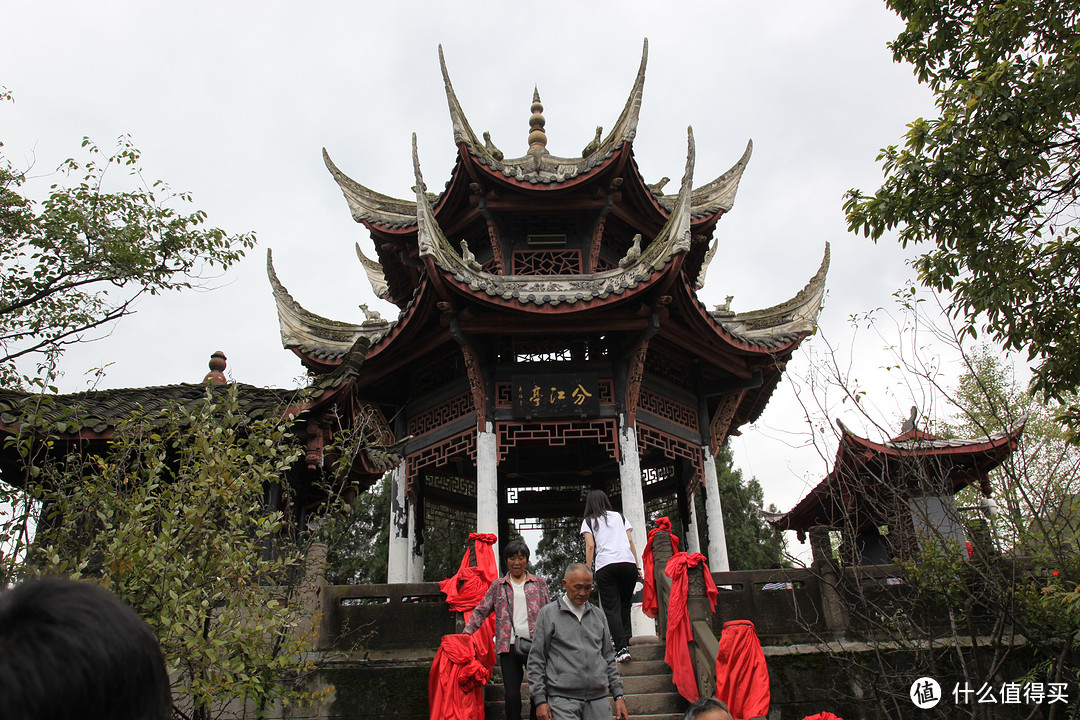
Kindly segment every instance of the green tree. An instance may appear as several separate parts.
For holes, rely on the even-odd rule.
[[[931,522],[919,529],[918,548],[898,559],[893,582],[881,583],[863,568],[815,562],[819,583],[832,583],[853,635],[869,645],[870,653],[830,652],[846,675],[857,679],[858,688],[849,700],[858,708],[875,708],[880,717],[907,717],[912,678],[929,674],[947,688],[956,683],[974,688],[1006,682],[1075,683],[1080,676],[1075,645],[1080,629],[1080,554],[1074,537],[1061,532],[1053,500],[1075,513],[1076,505],[1077,455],[1057,417],[1061,405],[1019,384],[996,350],[988,345],[968,352],[952,325],[935,311],[938,307],[907,292],[899,294],[905,317],[895,325],[906,339],[889,344],[895,354],[889,372],[900,381],[888,387],[905,387],[926,413],[916,426],[946,438],[978,439],[1010,429],[1026,418],[1028,423],[1018,448],[991,476],[993,495],[1002,511],[988,518],[974,488],[960,492],[955,520],[966,527],[973,553],[961,552],[947,524],[939,535]],[[829,351],[814,369],[807,395],[824,395],[827,388],[839,388],[841,398],[861,398],[847,407],[880,437],[894,437],[898,428],[894,420],[882,421],[870,399],[844,371],[845,364]],[[941,478],[966,476],[952,461],[929,462],[917,452],[901,456],[888,474],[889,487],[921,487],[924,493],[941,494]],[[912,510],[905,493],[876,493],[891,530],[906,523]],[[945,703],[920,715],[945,719],[998,717],[977,704]],[[861,525],[862,518],[839,512],[832,526],[849,534]],[[964,368],[959,377],[942,373],[958,359]],[[826,458],[836,450],[832,443],[820,449]],[[815,397],[820,409],[837,407]],[[970,471],[965,478],[974,484],[979,473]],[[948,363],[939,355],[948,344]]]
[[[886,176],[882,187],[870,196],[851,189],[845,203],[849,227],[876,240],[895,228],[902,246],[913,245],[922,253],[914,260],[922,284],[951,294],[950,311],[962,320],[962,335],[974,337],[980,326],[1008,349],[1025,351],[1036,361],[1035,386],[1053,397],[1080,389],[1080,283],[1077,279],[1080,249],[1076,223],[1080,188],[1080,133],[1076,132],[1080,102],[1080,2],[1035,0],[978,1],[886,0],[907,24],[890,47],[897,62],[907,62],[935,94],[938,117],[912,121],[902,147],[889,146],[878,155]],[[1071,409],[1074,426],[1080,421],[1080,408]]]
[[[366,491],[359,494],[353,503],[350,512],[339,526],[326,526],[319,532],[329,547],[327,580],[331,584],[381,584],[387,582],[391,480],[391,474],[387,473]]]
[[[723,515],[730,570],[766,569],[785,563],[783,553],[785,546],[782,533],[766,521],[762,513],[764,503],[762,487],[756,478],[743,479],[742,471],[734,467],[731,449],[725,444],[714,460],[716,468]],[[707,527],[702,542],[702,548],[708,548]],[[775,506],[771,505],[767,508],[770,512],[776,512]],[[699,527],[705,528],[707,523],[699,523]]]
[[[534,564],[536,573],[543,576],[554,595],[556,588],[561,588],[561,580],[568,565],[575,562],[584,562],[585,558],[584,540],[580,531],[581,519],[576,517],[568,522],[560,518],[546,518],[541,520],[542,536],[535,549]]]
[[[1080,449],[1071,443],[1060,418],[1064,404],[1076,404],[1075,394],[1068,394],[1060,401],[1048,398],[1041,392],[1022,386],[1012,370],[990,346],[982,345],[965,355],[966,369],[958,380],[952,400],[958,409],[950,429],[957,437],[976,438],[1004,432],[1023,422],[1024,431],[1016,452],[991,475],[994,499],[1002,512],[996,520],[998,534],[1008,550],[1023,554],[1035,552],[1054,565],[1071,564],[1076,553],[1080,518]]]
[[[16,575],[57,574],[100,582],[132,607],[156,632],[168,664],[179,714],[203,720],[216,716],[229,702],[241,702],[261,713],[277,704],[314,700],[299,681],[314,666],[302,656],[313,640],[314,627],[300,597],[304,549],[285,538],[283,514],[267,510],[266,489],[279,483],[302,453],[290,432],[290,419],[252,420],[239,410],[236,387],[209,389],[202,404],[152,417],[134,417],[118,430],[106,454],[91,454],[79,448],[58,457],[51,442],[39,440],[48,428],[27,416],[19,439],[32,480],[24,489],[40,512],[18,516],[37,525],[37,534],[23,564],[11,566]]]
[[[109,324],[133,312],[138,297],[192,287],[209,271],[223,271],[237,261],[255,242],[253,234],[230,235],[218,228],[206,227],[206,213],[190,208],[191,195],[175,191],[162,181],[146,181],[141,175],[140,154],[127,136],[120,137],[113,152],[104,152],[86,137],[82,143],[85,158],[65,160],[58,172],[63,178],[51,186],[40,203],[31,198],[31,178],[0,153],[0,387],[21,384],[14,363],[20,358],[59,354],[65,346],[85,340]],[[12,95],[0,87],[0,104]]]

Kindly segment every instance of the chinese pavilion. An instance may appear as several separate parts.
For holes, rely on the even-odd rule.
[[[698,549],[695,494],[703,493],[711,566],[718,571],[728,567],[714,457],[719,446],[762,413],[796,347],[815,329],[829,259],[828,246],[818,272],[790,301],[762,310],[736,314],[726,304],[709,310],[697,297],[717,249],[716,224],[731,208],[752,147],[721,177],[694,187],[694,136],[689,130],[685,174],[673,195],[644,180],[633,155],[647,60],[647,44],[625,107],[606,136],[600,127],[578,158],[550,155],[540,94],[534,91],[525,155],[509,159],[484,132],[482,141],[470,126],[451,84],[440,47],[440,60],[458,157],[443,192],[428,194],[413,139],[414,200],[394,199],[364,187],[323,156],[355,219],[370,232],[375,253],[356,252],[375,293],[401,310],[392,322],[364,308],[367,319],[359,325],[329,320],[301,308],[280,282],[268,254],[268,272],[277,304],[283,343],[315,377],[334,372],[343,363],[359,366],[349,382],[370,427],[401,442],[403,459],[392,471],[389,582],[422,580],[424,517],[434,506],[475,513],[477,530],[506,538],[511,520],[580,516],[585,492],[605,488],[633,524],[637,547],[645,546],[646,504],[675,506],[694,550]]]
[[[799,540],[804,542],[809,531],[817,526],[840,532],[842,557],[850,564],[885,564],[894,557],[910,558],[929,537],[954,541],[962,546],[966,541],[964,529],[960,527],[954,495],[966,487],[975,486],[982,497],[983,509],[989,513],[993,509],[989,473],[1006,460],[1017,447],[1024,423],[979,439],[945,439],[916,428],[917,409],[913,407],[898,436],[880,443],[855,435],[839,421],[840,441],[832,471],[789,511],[772,521],[779,529],[796,531]],[[888,528],[887,537],[880,534],[881,527]]]

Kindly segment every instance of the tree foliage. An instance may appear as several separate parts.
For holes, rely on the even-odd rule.
[[[157,417],[135,417],[118,430],[106,454],[92,454],[78,448],[59,457],[52,442],[43,442],[33,417],[24,418],[22,435],[15,439],[33,472],[24,493],[11,493],[7,499],[26,506],[10,522],[37,523],[37,534],[22,564],[8,557],[10,575],[57,574],[100,582],[133,608],[156,631],[170,672],[178,713],[207,720],[228,703],[240,701],[261,711],[279,702],[301,702],[313,699],[299,681],[312,666],[301,654],[311,646],[313,627],[299,596],[304,551],[301,546],[283,539],[284,516],[268,509],[265,495],[301,455],[285,420],[251,421],[238,410],[235,386],[224,393],[212,393],[190,414],[173,411]],[[5,527],[9,537],[20,533]]]
[[[1053,396],[1080,389],[1080,312],[1080,237],[1077,232],[1078,193],[1080,189],[1080,133],[1076,124],[1080,110],[1080,1],[1006,0],[998,2],[918,0],[886,0],[908,25],[890,46],[897,62],[907,62],[934,93],[939,116],[911,122],[902,147],[889,146],[878,155],[886,176],[883,185],[872,196],[850,190],[845,203],[849,227],[876,240],[895,228],[904,247],[911,244],[922,253],[914,261],[922,284],[952,294],[951,311],[963,320],[963,334],[974,337],[981,326],[1008,349],[1023,350],[1036,360],[1035,385]]]
[[[831,583],[848,632],[868,644],[869,653],[830,652],[847,676],[858,678],[850,700],[860,708],[877,708],[877,717],[908,716],[912,679],[928,675],[939,681],[946,697],[937,708],[920,711],[920,716],[951,719],[997,717],[996,711],[974,702],[948,702],[951,687],[973,688],[1065,683],[1070,691],[1080,677],[1076,646],[1080,624],[1080,547],[1077,535],[1078,455],[1058,417],[1061,405],[1019,383],[994,349],[987,345],[968,352],[952,324],[910,293],[900,293],[905,319],[895,325],[903,339],[889,343],[895,358],[888,368],[894,380],[863,396],[831,351],[814,370],[822,375],[806,385],[808,396],[839,386],[842,398],[863,397],[848,410],[879,437],[895,437],[898,425],[879,416],[869,396],[902,392],[923,410],[916,427],[943,437],[979,440],[1013,428],[1026,418],[1028,423],[1017,450],[991,474],[992,495],[1001,511],[991,517],[974,486],[957,496],[957,509],[941,504],[950,518],[923,516],[915,529],[916,545],[898,555],[895,566],[860,567],[842,546],[843,567],[819,554],[811,570],[822,584]],[[978,473],[966,474],[950,460],[932,461],[922,453],[901,454],[889,473],[887,487],[918,487],[918,493],[878,493],[893,549],[903,546],[903,533],[892,534],[919,515],[909,497],[950,494],[954,487],[941,482],[955,472],[977,485]],[[865,521],[856,511],[836,518],[832,529],[843,532],[849,542]],[[1027,705],[1017,717],[1061,717],[1065,710]],[[831,437],[822,457],[836,452]],[[857,486],[851,491],[867,493],[874,484]],[[957,538],[951,521],[957,522],[964,536]],[[941,370],[956,367],[959,360],[960,376]],[[965,537],[971,544],[969,554],[961,544]],[[817,399],[820,411],[831,406]]]
[[[585,562],[585,548],[583,536],[580,532],[581,519],[575,517],[568,521],[558,518],[546,518],[541,520],[541,538],[536,547],[534,558],[535,572],[544,577],[551,589],[559,588],[566,569],[572,562]]]
[[[952,428],[958,437],[977,438],[1003,432],[1023,422],[1024,430],[1017,451],[991,475],[994,496],[1001,511],[997,528],[1004,541],[1021,553],[1054,551],[1070,543],[1075,546],[1080,532],[1077,504],[1080,500],[1080,450],[1073,444],[1060,420],[1063,404],[1076,404],[1076,394],[1066,395],[1062,401],[1047,398],[1045,394],[1025,387],[1017,380],[1011,368],[989,346],[983,345],[965,355],[966,368],[957,383],[953,400],[958,409]],[[1046,558],[1049,562],[1060,563],[1061,558]]]
[[[189,193],[175,191],[162,181],[146,181],[141,174],[140,153],[128,136],[121,136],[111,154],[84,137],[82,159],[68,158],[58,170],[60,177],[39,202],[32,199],[34,180],[0,153],[0,385],[18,385],[14,362],[20,358],[59,353],[67,345],[88,339],[114,321],[133,312],[138,297],[194,286],[207,271],[228,269],[254,244],[254,234],[229,235],[220,229],[206,226],[206,212],[189,208],[192,199]],[[0,88],[0,103],[11,96]]]
[[[358,495],[347,515],[329,520],[320,527],[320,538],[330,547],[328,579],[332,584],[373,584],[386,583],[388,578],[391,475],[387,473],[367,490]],[[452,511],[432,513],[427,516],[423,531],[424,567],[424,581],[435,582],[451,576],[457,571],[467,546],[467,537],[475,523],[472,514]]]
[[[762,513],[764,502],[762,487],[755,477],[744,482],[741,470],[734,467],[733,458],[729,447],[725,444],[714,459],[715,463],[722,506],[730,570],[766,569],[783,564],[784,539],[782,533],[766,521]],[[775,512],[775,507],[770,505],[769,510]],[[703,538],[703,547],[709,547]]]

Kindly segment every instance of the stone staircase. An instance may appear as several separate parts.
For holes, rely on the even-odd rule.
[[[631,644],[632,660],[618,666],[623,679],[627,708],[630,715],[634,720],[681,720],[688,703],[677,693],[672,681],[670,670],[664,661],[664,645],[657,642],[644,642]],[[504,707],[504,688],[496,666],[495,675],[485,689],[485,712],[487,720],[505,720]],[[522,685],[524,717],[527,717],[529,691],[527,685]]]

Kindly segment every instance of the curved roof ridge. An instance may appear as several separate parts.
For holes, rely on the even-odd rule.
[[[787,301],[765,309],[738,313],[733,313],[722,311],[710,311],[710,315],[730,331],[755,339],[781,333],[812,333],[816,327],[818,315],[822,306],[825,289],[825,282],[830,263],[831,253],[830,244],[826,243],[823,259],[816,273],[796,295]]]
[[[485,144],[480,141],[467,120],[452,85],[446,64],[441,43],[438,47],[439,61],[452,124],[455,144],[465,144],[470,153],[481,157],[490,162],[496,162],[495,158]]]
[[[381,299],[390,301],[390,294],[388,285],[382,264],[365,256],[358,242],[355,245],[355,251],[375,295]]]
[[[418,247],[420,258],[431,258],[436,265],[473,291],[525,303],[559,305],[606,298],[611,294],[619,295],[648,281],[678,254],[689,250],[691,242],[691,214],[690,210],[695,154],[695,147],[692,128],[688,128],[688,147],[686,168],[678,201],[668,220],[653,240],[642,250],[631,250],[617,268],[583,275],[523,276],[503,276],[486,272],[464,247],[460,254],[449,242],[438,223],[427,195],[420,166],[415,133],[413,137],[413,158],[417,200]]]
[[[453,127],[455,143],[465,146],[467,152],[490,171],[507,179],[521,183],[548,185],[574,179],[604,165],[624,143],[632,142],[636,134],[640,110],[648,52],[648,41],[646,37],[637,76],[626,104],[611,130],[602,141],[590,143],[580,157],[563,157],[551,155],[544,147],[542,152],[531,151],[518,158],[505,158],[490,141],[482,142],[468,123],[450,80],[441,46],[439,50],[441,68]]]
[[[661,258],[665,264],[675,254],[688,251],[691,245],[692,191],[693,176],[696,159],[696,146],[692,126],[687,127],[687,156],[679,193],[669,218],[657,236],[642,254],[641,260],[651,265]],[[661,269],[662,264],[654,269]]]
[[[369,222],[394,227],[408,226],[415,223],[416,210],[413,202],[390,197],[369,189],[349,177],[339,169],[331,159],[326,149],[323,147],[323,158],[326,166],[342,191],[351,211],[353,219],[359,222]]]
[[[625,142],[632,142],[636,136],[636,132],[640,113],[648,56],[648,37],[643,40],[643,49],[638,71],[628,99],[622,111],[606,137],[601,142],[595,153],[615,148]]]
[[[732,209],[742,176],[750,159],[753,149],[753,141],[749,140],[742,156],[732,167],[715,179],[708,183],[693,190],[692,201],[692,211],[695,216],[710,215],[720,211],[727,212]],[[675,200],[675,196],[666,196],[662,198],[668,206]]]
[[[280,281],[273,266],[272,251],[267,249],[267,272],[276,303],[283,348],[296,349],[321,359],[342,357],[352,349],[358,338],[365,337],[372,343],[388,331],[390,324],[387,320],[370,320],[361,325],[328,319],[306,310],[290,294]]]

